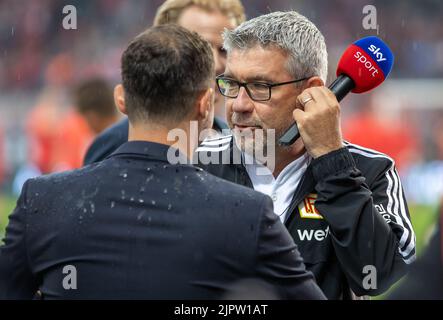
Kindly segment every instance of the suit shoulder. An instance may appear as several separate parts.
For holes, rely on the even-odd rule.
[[[57,190],[61,192],[66,191],[65,189],[60,189],[60,185],[63,184],[67,185],[69,184],[78,182],[79,179],[89,179],[91,174],[94,170],[102,165],[101,163],[97,163],[83,167],[79,169],[44,175],[30,179],[26,182],[28,189],[50,190],[53,192],[57,192]]]
[[[221,203],[225,202],[228,198],[228,203],[233,205],[235,207],[235,203],[242,203],[244,206],[252,208],[256,211],[262,207],[264,202],[267,198],[267,196],[250,188],[234,183],[218,177],[208,172],[198,168],[198,169],[203,178],[205,183],[203,187],[207,187],[210,192],[216,196],[215,199]]]

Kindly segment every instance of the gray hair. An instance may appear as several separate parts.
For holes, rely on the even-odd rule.
[[[264,48],[274,46],[281,49],[289,54],[287,69],[294,77],[298,78],[318,76],[326,83],[328,64],[328,58],[326,46],[324,38],[322,34],[312,22],[302,15],[294,11],[287,12],[275,12],[260,16],[245,22],[233,30],[225,30],[223,35],[224,39],[224,47],[228,53],[235,49],[244,50],[259,45]]]

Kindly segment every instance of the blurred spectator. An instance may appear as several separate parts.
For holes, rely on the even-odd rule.
[[[71,110],[62,118],[56,130],[57,134],[55,138],[53,152],[51,162],[51,172],[57,172],[75,169],[81,167],[83,158],[89,145],[93,139],[94,135],[85,118],[75,110]]]
[[[410,122],[404,122],[399,119],[392,119],[381,116],[376,112],[370,95],[368,95],[361,106],[358,107],[358,111],[347,119],[343,124],[343,133],[344,139],[367,148],[377,150],[386,154],[395,160],[398,170],[401,171],[405,170],[416,161],[420,152],[419,138],[417,132]]]
[[[420,163],[413,165],[403,172],[404,177],[403,182],[406,192],[407,199],[413,203],[425,205],[434,205],[438,204],[438,200],[443,194],[443,161],[431,161],[424,163]]]
[[[45,74],[46,85],[42,90],[36,106],[32,109],[27,118],[27,128],[29,151],[29,163],[37,167],[40,172],[44,174],[53,172],[54,155],[57,141],[58,129],[67,107],[67,99],[66,88],[71,85],[73,73],[72,66],[72,60],[70,56],[61,54],[52,59],[48,65]]]
[[[57,139],[57,132],[58,124],[63,115],[63,106],[60,105],[60,94],[56,89],[46,88],[41,95],[40,100],[27,117],[27,130],[29,151],[28,151],[30,163],[34,164],[42,173],[48,173],[52,172],[52,161],[54,153],[55,144]]]
[[[118,121],[120,116],[114,103],[113,89],[107,81],[101,78],[94,78],[83,82],[75,89],[74,96],[74,102],[77,112],[83,116],[94,135],[98,135],[105,129]]]
[[[86,151],[95,135],[100,133],[109,126],[119,120],[119,114],[114,104],[113,89],[104,79],[98,78],[92,78],[82,82],[74,89],[73,96],[74,109],[69,111],[65,117],[59,123],[58,130],[52,162],[52,171],[60,171],[81,168]]]
[[[73,1],[60,0],[19,1],[4,0],[0,2],[0,42],[2,46],[2,58],[0,62],[0,89],[38,89],[42,84],[42,74],[46,63],[55,52],[67,51],[73,54],[77,71],[76,76],[82,78],[89,69],[84,66],[94,66],[108,73],[117,64],[110,61],[116,56],[114,51],[124,47],[128,39],[151,24],[156,8],[165,1],[159,0],[142,1],[134,0],[103,0],[91,1],[81,0],[75,1],[78,17],[78,30],[63,30],[61,23],[63,7]],[[363,7],[368,4],[366,0],[349,1],[345,0],[319,0],[315,1],[303,0],[294,1],[290,0],[243,0],[248,18],[270,11],[294,9],[309,17],[324,32],[331,55],[331,62],[335,61],[345,45],[364,35],[378,33],[389,43],[396,55],[396,66],[393,71],[393,77],[443,77],[443,30],[440,26],[441,17],[443,12],[443,2],[434,0],[412,1],[395,0],[389,1],[375,0],[371,2],[377,9],[380,31],[362,29]],[[419,52],[422,59],[416,59]],[[330,68],[336,67],[334,62]]]

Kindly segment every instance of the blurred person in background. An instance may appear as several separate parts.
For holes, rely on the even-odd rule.
[[[414,163],[416,163],[421,151],[420,143],[418,133],[410,121],[403,121],[401,119],[385,116],[376,110],[372,93],[359,97],[364,102],[359,106],[355,107],[356,112],[343,123],[343,135],[344,139],[352,143],[371,149],[373,149],[388,155],[393,158],[400,173],[406,170]]]
[[[74,106],[77,111],[86,121],[90,129],[94,135],[98,135],[107,128],[119,120],[120,115],[114,103],[113,88],[105,79],[97,77],[83,81],[76,87],[73,94]]]
[[[244,8],[239,0],[166,0],[158,9],[154,21],[155,26],[172,23],[177,24],[189,30],[197,32],[206,40],[210,43],[215,60],[215,72],[214,77],[224,71],[226,60],[226,53],[223,47],[222,33],[225,28],[229,29],[233,29],[245,20]],[[108,129],[94,141],[87,153],[85,159],[84,164],[89,164],[100,161],[110,154],[122,144],[127,141],[128,133],[128,119],[125,119]],[[223,120],[225,119],[224,99],[216,89],[215,102],[215,114],[214,129],[219,132],[227,127]]]
[[[245,20],[244,8],[239,0],[167,0],[158,10],[154,20],[154,25],[162,25],[170,23],[175,23],[189,30],[199,33],[204,39],[210,43],[215,61],[215,76],[224,72],[226,61],[226,52],[223,46],[222,34],[225,28],[232,29],[236,27]],[[224,104],[224,98],[216,89],[215,102],[215,116],[224,120],[226,116]]]
[[[72,86],[74,74],[73,59],[71,55],[62,53],[50,59],[43,76],[45,84],[38,94],[37,101],[26,116],[25,122],[27,142],[27,159],[26,163],[20,165],[13,179],[13,193],[18,196],[20,193],[23,185],[26,180],[40,175],[55,172],[54,160],[61,147],[63,149],[64,142],[59,140],[59,128],[63,128],[66,117],[66,113],[69,109],[69,96],[67,88]],[[79,126],[84,127],[82,118],[79,122]]]
[[[105,129],[119,120],[119,114],[114,104],[113,89],[109,83],[103,78],[96,77],[82,81],[73,89],[72,99],[73,107],[65,116],[61,121],[57,131],[57,135],[52,163],[52,172],[81,168],[84,156],[94,137],[99,134]]]
[[[62,122],[69,107],[69,96],[67,89],[73,84],[73,64],[72,57],[68,54],[60,54],[53,58],[48,64],[45,74],[45,87],[41,90],[36,104],[27,116],[26,124],[29,150],[28,151],[29,165],[35,167],[40,173],[44,174],[53,172],[54,159],[58,141],[58,128],[63,127]]]

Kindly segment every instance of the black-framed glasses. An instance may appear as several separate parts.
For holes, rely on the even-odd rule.
[[[240,82],[229,78],[224,76],[225,75],[221,75],[216,77],[216,81],[218,89],[223,96],[230,98],[237,98],[241,87],[244,87],[250,98],[255,101],[269,101],[271,98],[271,92],[273,87],[281,86],[296,83],[307,79],[309,78],[304,78],[290,81],[286,82],[278,83],[271,84],[262,82]]]

